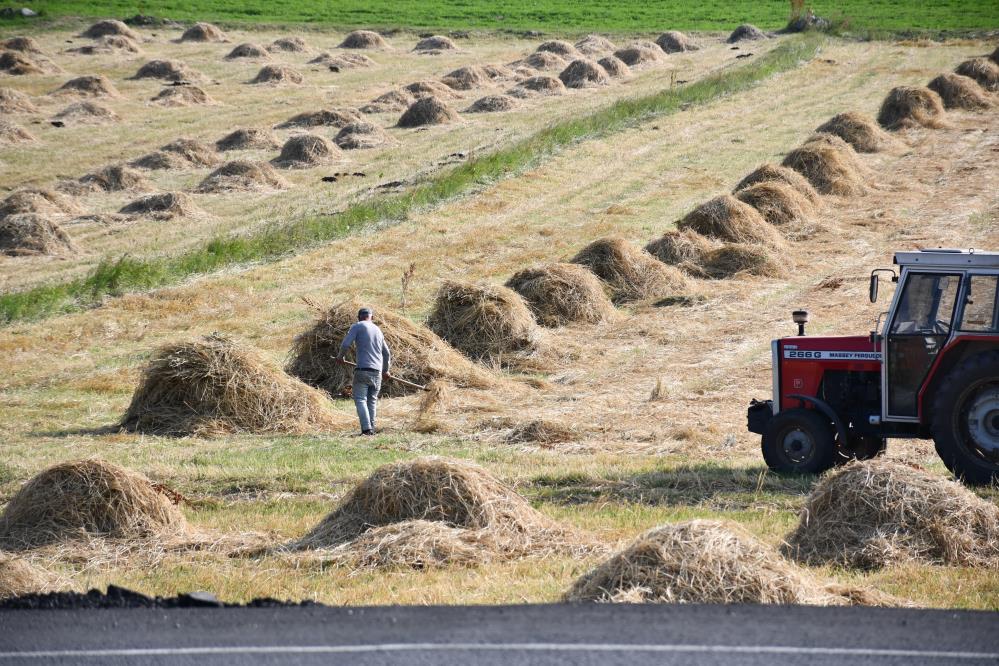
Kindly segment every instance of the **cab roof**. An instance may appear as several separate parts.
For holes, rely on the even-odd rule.
[[[999,252],[970,249],[965,250],[957,249],[940,248],[894,253],[894,264],[901,266],[917,266],[926,267],[999,269]]]

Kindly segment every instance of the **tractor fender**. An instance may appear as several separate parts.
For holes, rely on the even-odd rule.
[[[812,404],[818,410],[831,420],[836,430],[840,442],[843,446],[849,441],[847,435],[846,427],[833,408],[826,402],[818,398],[801,394],[788,394],[788,398],[795,399]]]

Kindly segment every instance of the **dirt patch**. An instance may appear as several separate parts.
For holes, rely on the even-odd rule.
[[[434,35],[422,39],[418,41],[413,50],[421,52],[438,52],[448,50],[454,50],[458,47],[449,37],[438,35]]]
[[[441,79],[444,84],[455,90],[468,90],[485,85],[492,80],[481,66],[473,65],[459,68],[449,73]]]
[[[831,194],[843,196],[854,196],[866,194],[868,189],[861,174],[854,167],[856,157],[828,142],[818,141],[810,141],[788,153],[783,162],[783,166],[793,169],[806,178],[815,190],[823,194]]]
[[[545,96],[560,95],[566,93],[566,88],[560,79],[546,75],[540,75],[525,79],[506,92],[508,95],[518,98],[528,98],[538,96]]]
[[[984,89],[991,92],[995,92],[999,91],[999,64],[996,63],[986,58],[973,58],[963,62],[955,69],[955,73],[961,75],[974,79]]]
[[[309,47],[307,43],[303,38],[296,36],[280,38],[267,47],[270,52],[278,52],[301,53],[309,51]]]
[[[216,150],[221,151],[256,149],[261,150],[272,150],[281,146],[277,138],[268,128],[240,128],[220,139],[215,144]]]
[[[656,44],[666,53],[674,53],[696,51],[700,47],[690,37],[683,33],[678,31],[666,31],[659,36],[656,40]]]
[[[213,42],[220,43],[230,41],[225,32],[218,27],[211,23],[199,22],[190,27],[184,31],[178,41],[181,42]]]
[[[5,114],[22,113],[35,113],[39,110],[33,103],[28,95],[12,88],[0,87],[0,112]]]
[[[585,37],[577,41],[574,46],[580,53],[592,57],[596,57],[610,53],[616,49],[616,45],[608,39],[602,36],[593,34]]]
[[[848,143],[855,151],[869,153],[879,152],[895,144],[895,140],[877,124],[874,118],[858,112],[845,112],[834,116],[817,128],[815,132],[832,134],[839,137]]]
[[[157,220],[164,221],[179,217],[188,217],[201,214],[200,210],[196,207],[187,195],[179,192],[167,192],[148,195],[135,200],[127,204],[118,211],[120,214],[127,215],[146,216]]]
[[[54,120],[60,121],[66,124],[102,124],[119,122],[120,118],[113,110],[99,103],[88,101],[83,101],[68,105],[54,116]]]
[[[501,94],[499,95],[488,95],[478,99],[465,111],[469,113],[483,113],[500,112],[512,110],[519,106],[518,100],[510,96]]]
[[[225,57],[226,60],[243,59],[270,59],[270,54],[267,49],[255,43],[248,42],[240,44],[233,48]]]
[[[461,117],[442,100],[432,95],[415,101],[403,114],[398,121],[398,127],[408,128],[451,123],[459,121]]]
[[[779,252],[765,245],[746,243],[725,243],[720,247],[711,250],[704,254],[702,267],[706,276],[715,279],[725,279],[747,275],[776,278],[787,277],[785,257]]]
[[[41,214],[28,212],[6,215],[0,218],[0,253],[10,256],[64,255],[75,254],[76,248],[71,239],[59,224]]]
[[[748,23],[739,25],[730,35],[727,39],[727,43],[735,43],[750,40],[759,40],[766,39],[768,35],[754,25]]]
[[[537,266],[519,271],[507,281],[506,286],[517,292],[529,306],[539,324],[549,327],[558,327],[573,323],[597,323],[614,318],[617,314],[612,303],[605,293],[603,285],[592,272],[577,264],[559,263]]]
[[[408,92],[403,90],[394,90],[383,94],[373,100],[368,104],[360,108],[361,112],[367,114],[373,114],[402,111],[405,110],[416,101],[416,98]]]
[[[661,60],[664,56],[663,51],[658,45],[653,42],[636,42],[626,47],[619,49],[612,54],[629,66],[632,67]]]
[[[614,55],[610,55],[600,59],[598,63],[610,77],[615,78],[627,77],[631,75],[631,70],[628,65]]]
[[[350,108],[335,108],[297,114],[286,121],[275,126],[276,129],[285,129],[299,127],[317,127],[324,126],[342,128],[361,119],[360,112]]]
[[[36,138],[26,130],[15,124],[4,120],[0,120],[0,144],[5,145],[11,145],[23,143],[30,143],[36,141]]]
[[[280,155],[271,162],[277,166],[284,168],[307,168],[327,164],[337,159],[340,155],[340,149],[326,137],[313,134],[301,134],[288,139],[283,146]]]
[[[289,187],[289,183],[282,178],[267,163],[260,163],[244,160],[236,160],[227,162],[215,170],[200,183],[196,190],[200,193],[214,193],[280,190]]]
[[[121,21],[117,20],[102,20],[92,25],[80,35],[83,37],[92,38],[100,38],[106,36],[122,36],[138,42],[141,38],[138,34]]]
[[[938,94],[946,109],[986,110],[994,107],[996,103],[975,80],[969,77],[956,74],[945,73],[936,77],[928,83],[927,87]]]
[[[741,180],[734,189],[734,193],[762,182],[777,182],[789,185],[813,204],[820,204],[820,196],[804,176],[790,168],[770,163],[764,163]]]
[[[725,194],[716,197],[702,204],[686,215],[676,226],[681,230],[690,230],[707,237],[732,243],[760,243],[776,249],[786,249],[786,242],[774,226],[768,223],[756,209],[731,195]]]
[[[690,288],[689,280],[677,268],[665,265],[643,250],[637,248],[623,238],[610,237],[596,240],[585,247],[570,261],[586,267],[610,287],[613,302],[620,303],[650,299],[659,299],[685,294]]]
[[[784,236],[795,239],[803,238],[814,233],[817,227],[815,206],[804,196],[791,186],[777,181],[764,181],[738,191],[734,196],[739,200],[755,208],[766,222],[777,227]]]
[[[382,49],[390,47],[387,41],[379,34],[375,32],[367,30],[357,30],[348,34],[344,40],[340,43],[339,48],[358,49]]]
[[[89,75],[75,78],[68,81],[55,91],[54,94],[71,94],[92,97],[101,97],[116,98],[121,96],[108,77],[101,75]]]
[[[252,84],[286,84],[299,85],[304,82],[304,77],[297,71],[290,67],[282,65],[265,65],[249,83]]]
[[[378,147],[390,142],[391,140],[387,133],[379,126],[363,120],[359,120],[351,123],[342,128],[335,137],[334,141],[342,150],[369,149]]]
[[[894,130],[921,127],[936,129],[945,127],[943,102],[938,94],[926,87],[900,86],[891,90],[881,105],[878,116],[878,122],[887,129]]]
[[[645,248],[647,252],[667,265],[675,266],[696,276],[703,277],[703,271],[701,267],[707,254],[720,246],[718,242],[689,229],[667,231],[663,236],[649,243]]]
[[[545,51],[540,51],[531,54],[521,62],[531,68],[542,71],[562,71],[567,65],[568,61],[557,54]]]
[[[560,73],[559,78],[568,88],[582,88],[607,85],[610,81],[606,71],[595,62],[584,59],[576,59],[567,68]]]
[[[202,105],[212,105],[216,104],[215,100],[210,97],[204,90],[199,87],[191,85],[184,85],[165,88],[159,93],[151,99],[151,103],[170,108],[178,108]]]

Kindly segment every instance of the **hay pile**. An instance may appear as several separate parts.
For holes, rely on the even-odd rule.
[[[301,53],[309,50],[308,44],[303,38],[296,36],[279,38],[267,47],[268,51],[273,52],[280,52]]]
[[[409,128],[430,125],[446,124],[458,121],[461,117],[444,102],[435,96],[428,96],[416,101],[403,113],[398,122],[399,127]]]
[[[816,229],[815,206],[804,196],[787,184],[776,181],[764,181],[738,191],[735,196],[738,200],[751,206],[757,210],[766,222],[779,228],[781,233],[789,237],[800,238]]]
[[[995,92],[999,91],[999,64],[996,63],[986,58],[972,58],[961,63],[955,70],[955,74],[966,76],[973,79],[984,89],[991,92]]]
[[[994,568],[999,566],[999,509],[958,483],[907,465],[882,459],[851,463],[826,475],[816,484],[803,509],[799,525],[786,538],[786,553],[799,560],[816,564],[833,563],[863,568],[876,568],[911,561]]]
[[[71,79],[58,88],[54,94],[72,94],[93,97],[109,97],[113,98],[120,97],[119,93],[108,77],[101,75],[89,75]]]
[[[0,113],[8,114],[19,113],[34,113],[38,111],[37,107],[33,103],[28,95],[12,88],[0,87]]]
[[[542,43],[536,48],[536,52],[548,52],[553,53],[568,59],[578,58],[580,54],[572,44],[563,40],[550,40]]]
[[[734,189],[734,193],[758,183],[772,181],[785,184],[791,187],[813,204],[820,204],[820,196],[804,176],[790,168],[770,163],[764,163],[741,180]]]
[[[559,422],[543,419],[539,419],[523,423],[515,424],[505,438],[508,443],[517,444],[532,444],[544,447],[551,447],[556,444],[570,442],[579,438],[579,433],[572,427]]]
[[[773,225],[769,224],[756,209],[731,195],[725,194],[718,196],[699,206],[689,213],[675,225],[680,230],[690,230],[709,238],[735,243],[758,243],[777,249],[784,249],[786,244],[783,238]]]
[[[532,54],[522,61],[522,63],[534,69],[542,71],[561,71],[567,64],[567,60],[556,54],[545,51],[540,51]]]
[[[73,49],[69,49],[67,52],[85,55],[108,54],[121,52],[135,54],[141,54],[142,52],[139,46],[130,38],[123,36],[117,36],[113,35],[99,38],[96,44],[86,45]]]
[[[392,375],[416,384],[425,385],[437,380],[462,388],[489,388],[495,386],[496,380],[490,373],[465,358],[429,329],[414,323],[406,317],[376,306],[375,321],[382,330],[393,357]],[[287,367],[287,372],[308,384],[336,395],[351,384],[354,369],[334,363],[341,342],[352,324],[356,322],[356,315],[361,303],[357,301],[348,301],[333,306],[321,314],[313,326],[295,338]],[[397,382],[387,381],[382,384],[382,396],[393,397],[411,394],[415,390]]]
[[[277,125],[275,129],[284,129],[298,127],[311,127],[326,126],[340,128],[361,119],[360,113],[350,108],[337,108],[333,109],[325,109],[317,111],[300,113]]]
[[[339,46],[340,48],[357,49],[371,49],[388,48],[388,43],[378,33],[367,30],[357,30],[348,34]]]
[[[289,183],[278,175],[268,164],[242,160],[234,160],[224,164],[207,176],[195,190],[200,193],[212,193],[278,190],[289,187]]]
[[[489,79],[493,81],[514,79],[517,75],[511,68],[505,65],[497,64],[486,64],[481,67],[483,72]]]
[[[375,64],[373,60],[366,55],[358,53],[346,53],[334,55],[328,52],[323,52],[307,62],[310,64],[315,64],[324,65],[335,71],[357,67],[368,67]]]
[[[45,69],[42,64],[19,52],[11,51],[0,51],[0,71],[13,76],[21,76],[39,74],[45,73]]]
[[[945,125],[944,118],[945,113],[942,100],[938,94],[928,88],[907,86],[900,86],[891,90],[883,102],[878,115],[878,122],[887,129],[894,130],[917,127],[940,128]]]
[[[527,98],[537,96],[541,96],[560,95],[566,93],[566,88],[560,79],[546,75],[540,75],[525,79],[509,90],[506,94],[518,98]]]
[[[736,43],[741,41],[766,39],[767,35],[757,27],[751,24],[741,24],[732,32],[726,41],[729,43]]]
[[[212,146],[195,139],[179,138],[161,147],[161,151],[178,155],[185,162],[192,165],[202,167],[209,167],[217,165],[220,159]]]
[[[600,35],[591,34],[577,41],[574,46],[580,53],[594,57],[612,52],[616,47],[610,40]]]
[[[828,141],[819,140],[808,142],[788,153],[782,163],[786,167],[793,169],[806,178],[815,190],[823,194],[831,194],[845,196],[862,195],[868,191],[863,174],[856,170],[857,156],[846,143],[847,150]]]
[[[492,544],[485,534],[473,532],[437,521],[417,520],[407,520],[368,529],[351,542],[335,549],[331,561],[352,568],[410,568],[422,570],[455,566],[469,566],[489,562],[494,558]]]
[[[125,430],[155,434],[200,435],[234,432],[303,434],[334,431],[348,426],[350,419],[333,411],[325,394],[284,373],[277,365],[258,351],[216,334],[198,340],[168,345],[159,349],[145,369],[121,424]]]
[[[676,266],[689,273],[700,276],[704,273],[700,267],[706,255],[719,247],[719,243],[692,230],[685,229],[667,231],[663,236],[649,243],[645,248],[647,252],[667,265]]]
[[[35,213],[52,216],[81,214],[82,210],[71,198],[45,188],[24,188],[11,193],[0,202],[0,218],[21,213]]]
[[[84,101],[71,104],[66,107],[56,114],[53,118],[67,124],[98,124],[113,123],[120,120],[119,115],[106,106],[90,101]]]
[[[488,95],[478,99],[465,111],[469,113],[481,113],[500,112],[512,110],[518,107],[519,105],[516,99],[508,95],[499,94],[501,95]]]
[[[631,67],[661,60],[664,54],[662,49],[655,42],[636,42],[626,47],[615,51],[613,55]]]
[[[340,154],[340,149],[326,137],[313,134],[301,134],[288,139],[283,146],[280,155],[272,161],[275,165],[285,168],[307,168],[333,162]]]
[[[416,98],[407,91],[401,90],[394,90],[381,95],[368,104],[360,108],[361,112],[367,114],[373,114],[403,111],[415,102]]]
[[[179,535],[187,531],[187,523],[181,511],[143,475],[102,460],[90,459],[62,462],[45,469],[25,483],[10,500],[0,518],[0,545],[16,548],[27,548],[82,538],[98,537],[120,539],[133,539]]]
[[[417,99],[430,96],[435,96],[441,99],[457,99],[461,97],[453,89],[446,85],[437,81],[429,80],[419,81],[407,85],[403,88]]]
[[[47,590],[49,583],[46,575],[23,559],[18,557],[0,552],[0,600],[23,595],[43,592]]]
[[[14,36],[0,41],[0,49],[4,49],[28,53],[33,53],[42,55],[44,54],[39,43],[34,38],[26,36]]]
[[[927,87],[939,95],[944,105],[948,109],[982,110],[992,108],[996,104],[979,84],[972,78],[956,74],[945,73],[938,76],[928,83]]]
[[[227,60],[246,58],[255,59],[268,59],[270,56],[268,50],[256,43],[242,43],[233,48],[224,58]]]
[[[17,125],[4,120],[0,120],[0,145],[9,145],[34,142],[36,139],[31,133]]]
[[[624,549],[578,579],[565,595],[564,600],[572,602],[611,601],[667,603],[725,603],[847,605],[848,600],[827,591],[807,573],[784,559],[774,550],[737,526],[716,521],[695,520],[682,523],[661,526],[645,532]]]
[[[819,133],[825,133],[838,136],[850,145],[855,151],[867,153],[876,153],[892,145],[894,141],[891,136],[880,127],[873,118],[861,113],[853,112],[846,112],[835,115],[815,130]]]
[[[187,217],[197,215],[201,212],[186,194],[178,192],[166,192],[144,196],[131,202],[122,207],[118,212],[124,215],[148,216],[156,220],[164,221],[179,217]]]
[[[113,163],[95,172],[83,176],[76,182],[82,188],[89,191],[114,192],[137,190],[152,190],[152,184],[139,173],[123,165]]]
[[[201,74],[189,68],[185,63],[174,60],[163,60],[159,59],[150,61],[141,66],[132,79],[138,79],[151,78],[164,80],[172,82],[191,82],[200,80],[204,78]]]
[[[459,68],[449,73],[441,79],[444,84],[455,90],[470,90],[488,83],[492,80],[482,67],[474,65]]]
[[[76,250],[75,245],[59,224],[40,214],[28,212],[11,214],[0,217],[0,253],[11,256],[62,255],[73,254]]]
[[[92,38],[99,38],[107,36],[119,36],[126,37],[132,40],[139,40],[140,36],[120,20],[102,20],[92,25],[80,35],[83,37]]]
[[[216,150],[221,151],[255,149],[266,150],[277,149],[280,145],[276,136],[267,128],[241,128],[235,130],[219,140],[215,143]]]
[[[588,268],[611,288],[613,302],[618,303],[650,299],[659,299],[686,293],[690,287],[689,281],[677,268],[665,265],[646,252],[635,247],[623,238],[611,237],[596,240],[585,247],[570,261]]]
[[[519,271],[507,281],[506,286],[518,293],[528,305],[539,324],[549,327],[556,327],[574,323],[597,323],[614,318],[616,313],[613,305],[605,293],[602,283],[592,272],[576,264],[558,263],[537,266]]]
[[[611,55],[599,59],[598,63],[611,78],[618,78],[630,76],[631,71],[627,64],[615,56]]]
[[[449,37],[438,35],[434,35],[419,40],[414,47],[414,51],[428,52],[426,51],[437,52],[447,50],[454,50],[457,48],[454,42]]]
[[[194,42],[228,42],[229,38],[220,28],[210,23],[198,22],[184,31],[178,41],[183,42],[191,41]]]
[[[676,31],[668,31],[661,34],[656,40],[656,44],[666,53],[673,53],[695,51],[699,49],[695,42],[682,32]]]
[[[358,120],[343,127],[336,135],[334,141],[342,150],[371,149],[384,145],[390,141],[388,134],[379,126],[363,120]]]
[[[576,59],[567,68],[560,73],[559,78],[568,88],[583,88],[603,85],[607,85],[610,80],[605,70],[596,63],[586,59]]]
[[[717,279],[725,279],[742,275],[749,275],[778,278],[787,276],[785,255],[765,245],[744,243],[725,243],[720,246],[705,253],[701,267],[706,277]]]
[[[199,87],[191,85],[184,85],[165,88],[159,93],[151,99],[151,103],[170,108],[177,108],[201,105],[214,105],[216,102],[204,90]]]
[[[304,83],[304,78],[299,72],[292,68],[284,65],[266,65],[259,70],[255,77],[248,82],[251,84],[289,84],[298,85]]]

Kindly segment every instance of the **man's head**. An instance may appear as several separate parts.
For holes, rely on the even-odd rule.
[[[372,309],[367,307],[362,307],[358,312],[358,321],[364,321],[369,320],[373,317],[373,313]]]

